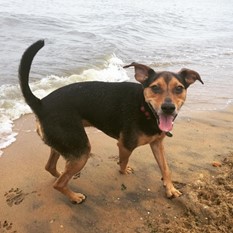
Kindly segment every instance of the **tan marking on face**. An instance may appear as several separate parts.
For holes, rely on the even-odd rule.
[[[175,104],[177,110],[179,110],[181,108],[185,101],[186,97],[186,93],[187,93],[186,89],[185,89],[183,84],[179,82],[180,81],[175,78],[172,78],[170,82],[168,83],[169,95],[169,96],[174,104]],[[180,90],[180,89],[182,90],[181,93],[176,91]]]
[[[145,100],[151,104],[156,112],[162,111],[161,110],[161,106],[165,101],[166,98],[170,98],[172,102],[175,106],[177,111],[180,109],[184,102],[186,97],[186,90],[181,82],[176,78],[171,76],[172,77],[167,78],[167,80],[162,76],[161,76],[152,83],[151,83],[149,87],[145,88],[144,92]],[[182,89],[181,93],[178,93],[176,89],[180,87]],[[158,91],[153,91],[153,87],[158,87]]]

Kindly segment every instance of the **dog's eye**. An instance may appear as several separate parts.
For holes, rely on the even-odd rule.
[[[177,86],[175,89],[176,94],[181,94],[183,91],[184,87],[182,86]]]
[[[157,93],[161,93],[161,88],[159,86],[155,85],[153,86],[151,86],[152,91],[157,94]]]

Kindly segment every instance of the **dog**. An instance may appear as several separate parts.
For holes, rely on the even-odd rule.
[[[119,83],[99,82],[95,81],[78,83],[71,84],[60,88],[54,91],[42,99],[37,98],[32,92],[29,86],[29,75],[33,58],[44,45],[44,40],[39,40],[26,49],[21,59],[19,67],[19,81],[22,93],[26,102],[30,107],[36,116],[37,128],[37,132],[41,138],[51,149],[51,153],[45,168],[52,175],[57,178],[53,186],[54,188],[62,193],[74,203],[82,203],[86,197],[84,194],[74,192],[68,187],[68,183],[73,176],[81,171],[90,156],[91,146],[84,128],[90,126],[94,126],[106,134],[118,141],[120,174],[130,174],[134,170],[128,165],[129,157],[135,148],[142,145],[149,144],[161,171],[163,183],[168,198],[174,197],[178,197],[183,194],[173,186],[168,165],[164,155],[163,139],[168,135],[170,137],[174,121],[181,107],[184,103],[186,98],[187,88],[197,80],[204,84],[199,74],[195,71],[188,69],[183,69],[177,73],[165,71],[161,72],[156,72],[151,68],[143,64],[133,63],[123,68],[134,67],[135,73],[135,79],[140,83],[126,82]],[[66,161],[64,172],[60,173],[56,170],[56,165],[60,155],[64,157]]]

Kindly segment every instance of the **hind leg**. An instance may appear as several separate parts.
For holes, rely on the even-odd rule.
[[[56,167],[58,159],[59,159],[60,155],[57,151],[52,148],[51,149],[50,156],[45,167],[46,170],[52,175],[53,175],[53,176],[58,178],[61,174],[58,172]]]
[[[80,157],[81,158],[75,159],[74,158],[66,161],[65,171],[64,169],[64,171],[56,181],[53,186],[56,189],[62,193],[66,196],[74,203],[80,203],[84,201],[85,200],[85,196],[83,194],[74,192],[68,187],[68,183],[73,176],[77,173],[80,172],[85,165],[89,157],[89,155],[87,154],[85,154]]]
[[[121,140],[119,140],[118,145],[117,143],[119,150],[119,163],[118,163],[120,166],[120,173],[123,174],[130,174],[134,172],[134,170],[130,167],[128,165],[129,158],[132,152],[133,151],[131,151],[124,147],[124,146]]]

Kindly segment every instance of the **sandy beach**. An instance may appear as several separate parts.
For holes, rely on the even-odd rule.
[[[49,149],[40,139],[35,131],[34,115],[30,114],[23,117],[16,121],[14,129],[18,134],[16,142],[4,150],[4,154],[0,159],[0,175],[1,179],[0,192],[0,232],[35,233],[58,233],[62,232],[79,233],[116,233],[194,232],[232,232],[233,226],[233,177],[232,173],[233,151],[233,105],[222,111],[218,111],[191,113],[188,117],[181,114],[176,121],[173,132],[174,137],[165,139],[165,147],[167,158],[175,185],[185,194],[179,198],[173,199],[167,199],[162,185],[160,172],[148,145],[136,149],[131,157],[130,164],[135,170],[135,174],[124,176],[119,174],[117,162],[118,149],[115,141],[94,128],[88,128],[87,130],[92,146],[92,155],[82,172],[80,178],[72,180],[70,184],[72,189],[84,193],[87,197],[86,201],[80,205],[74,205],[64,196],[52,188],[54,178],[44,169],[49,153]],[[59,160],[59,170],[63,171],[64,159]]]

